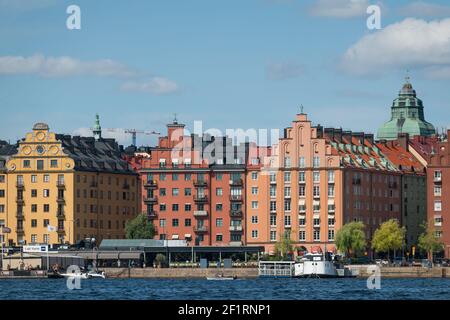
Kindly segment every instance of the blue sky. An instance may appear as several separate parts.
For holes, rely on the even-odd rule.
[[[280,128],[287,127],[302,103],[313,123],[373,132],[389,118],[390,106],[402,85],[408,68],[418,96],[424,100],[427,119],[438,127],[450,126],[450,7],[446,1],[440,1],[298,0],[190,0],[114,1],[0,0],[0,104],[3,112],[0,128],[0,139],[15,141],[29,131],[35,122],[44,121],[56,132],[88,134],[96,113],[100,113],[103,128],[133,128],[165,132],[165,125],[177,112],[179,120],[192,127],[194,120],[202,120],[205,128]],[[368,4],[378,4],[382,9],[382,30],[370,31],[366,26]],[[81,9],[81,30],[67,30],[66,25],[66,7],[76,3]],[[152,144],[155,138],[139,137],[140,144]],[[129,138],[120,133],[117,137],[122,143],[130,143]]]

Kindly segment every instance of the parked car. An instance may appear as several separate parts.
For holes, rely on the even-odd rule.
[[[378,266],[387,266],[389,265],[389,261],[388,261],[384,259],[376,259],[375,262]]]
[[[429,268],[431,268],[433,265],[431,261],[427,259],[423,259],[421,263],[422,265],[422,267]]]

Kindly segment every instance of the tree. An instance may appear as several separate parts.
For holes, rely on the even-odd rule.
[[[155,233],[155,229],[153,223],[149,222],[145,214],[140,214],[133,219],[127,222],[125,227],[126,235],[126,239],[153,239]]]
[[[160,253],[158,254],[157,254],[155,258],[155,262],[157,267],[162,268],[166,263],[166,256]]]
[[[293,246],[292,241],[290,236],[290,232],[286,232],[281,235],[280,240],[280,241],[276,243],[275,248],[275,253],[276,257],[280,258],[281,260],[286,259],[289,254],[292,254],[293,250]]]
[[[433,261],[433,253],[435,252],[439,252],[443,250],[444,250],[444,245],[436,235],[435,236],[434,228],[425,223],[422,226],[424,230],[424,232],[419,236],[418,243],[419,248],[424,251],[427,252],[429,260]]]
[[[372,243],[372,248],[377,252],[387,252],[389,257],[390,250],[394,250],[401,249],[403,245],[406,232],[405,228],[400,226],[396,219],[390,219],[382,224],[375,232],[373,236]]]
[[[337,247],[340,252],[345,252],[346,256],[350,256],[355,255],[361,251],[366,247],[366,243],[364,229],[364,224],[361,222],[352,222],[346,224],[336,233],[335,242]]]

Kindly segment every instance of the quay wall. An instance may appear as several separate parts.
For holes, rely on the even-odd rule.
[[[103,268],[108,278],[200,278],[213,277],[222,272],[224,276],[236,276],[239,278],[253,278],[258,277],[258,268],[242,268],[222,269],[220,270],[213,268],[206,269],[194,268],[110,268]],[[450,278],[450,267],[445,268],[437,267],[432,268],[412,267],[380,267],[382,277],[387,278]],[[350,268],[359,270],[358,277],[362,278],[366,278],[370,275],[367,271],[367,266],[352,266]]]

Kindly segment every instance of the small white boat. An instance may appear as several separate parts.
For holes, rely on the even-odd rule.
[[[80,279],[89,279],[89,278],[88,274],[84,273],[61,273],[59,275],[65,278]]]
[[[301,261],[294,264],[294,277],[308,277],[325,278],[348,277],[353,277],[355,276],[351,270],[342,266],[335,262],[333,260],[330,255],[321,253],[308,253],[302,257]]]
[[[87,273],[87,276],[90,278],[97,278],[106,279],[106,275],[104,271],[100,272],[95,271],[91,271]]]

